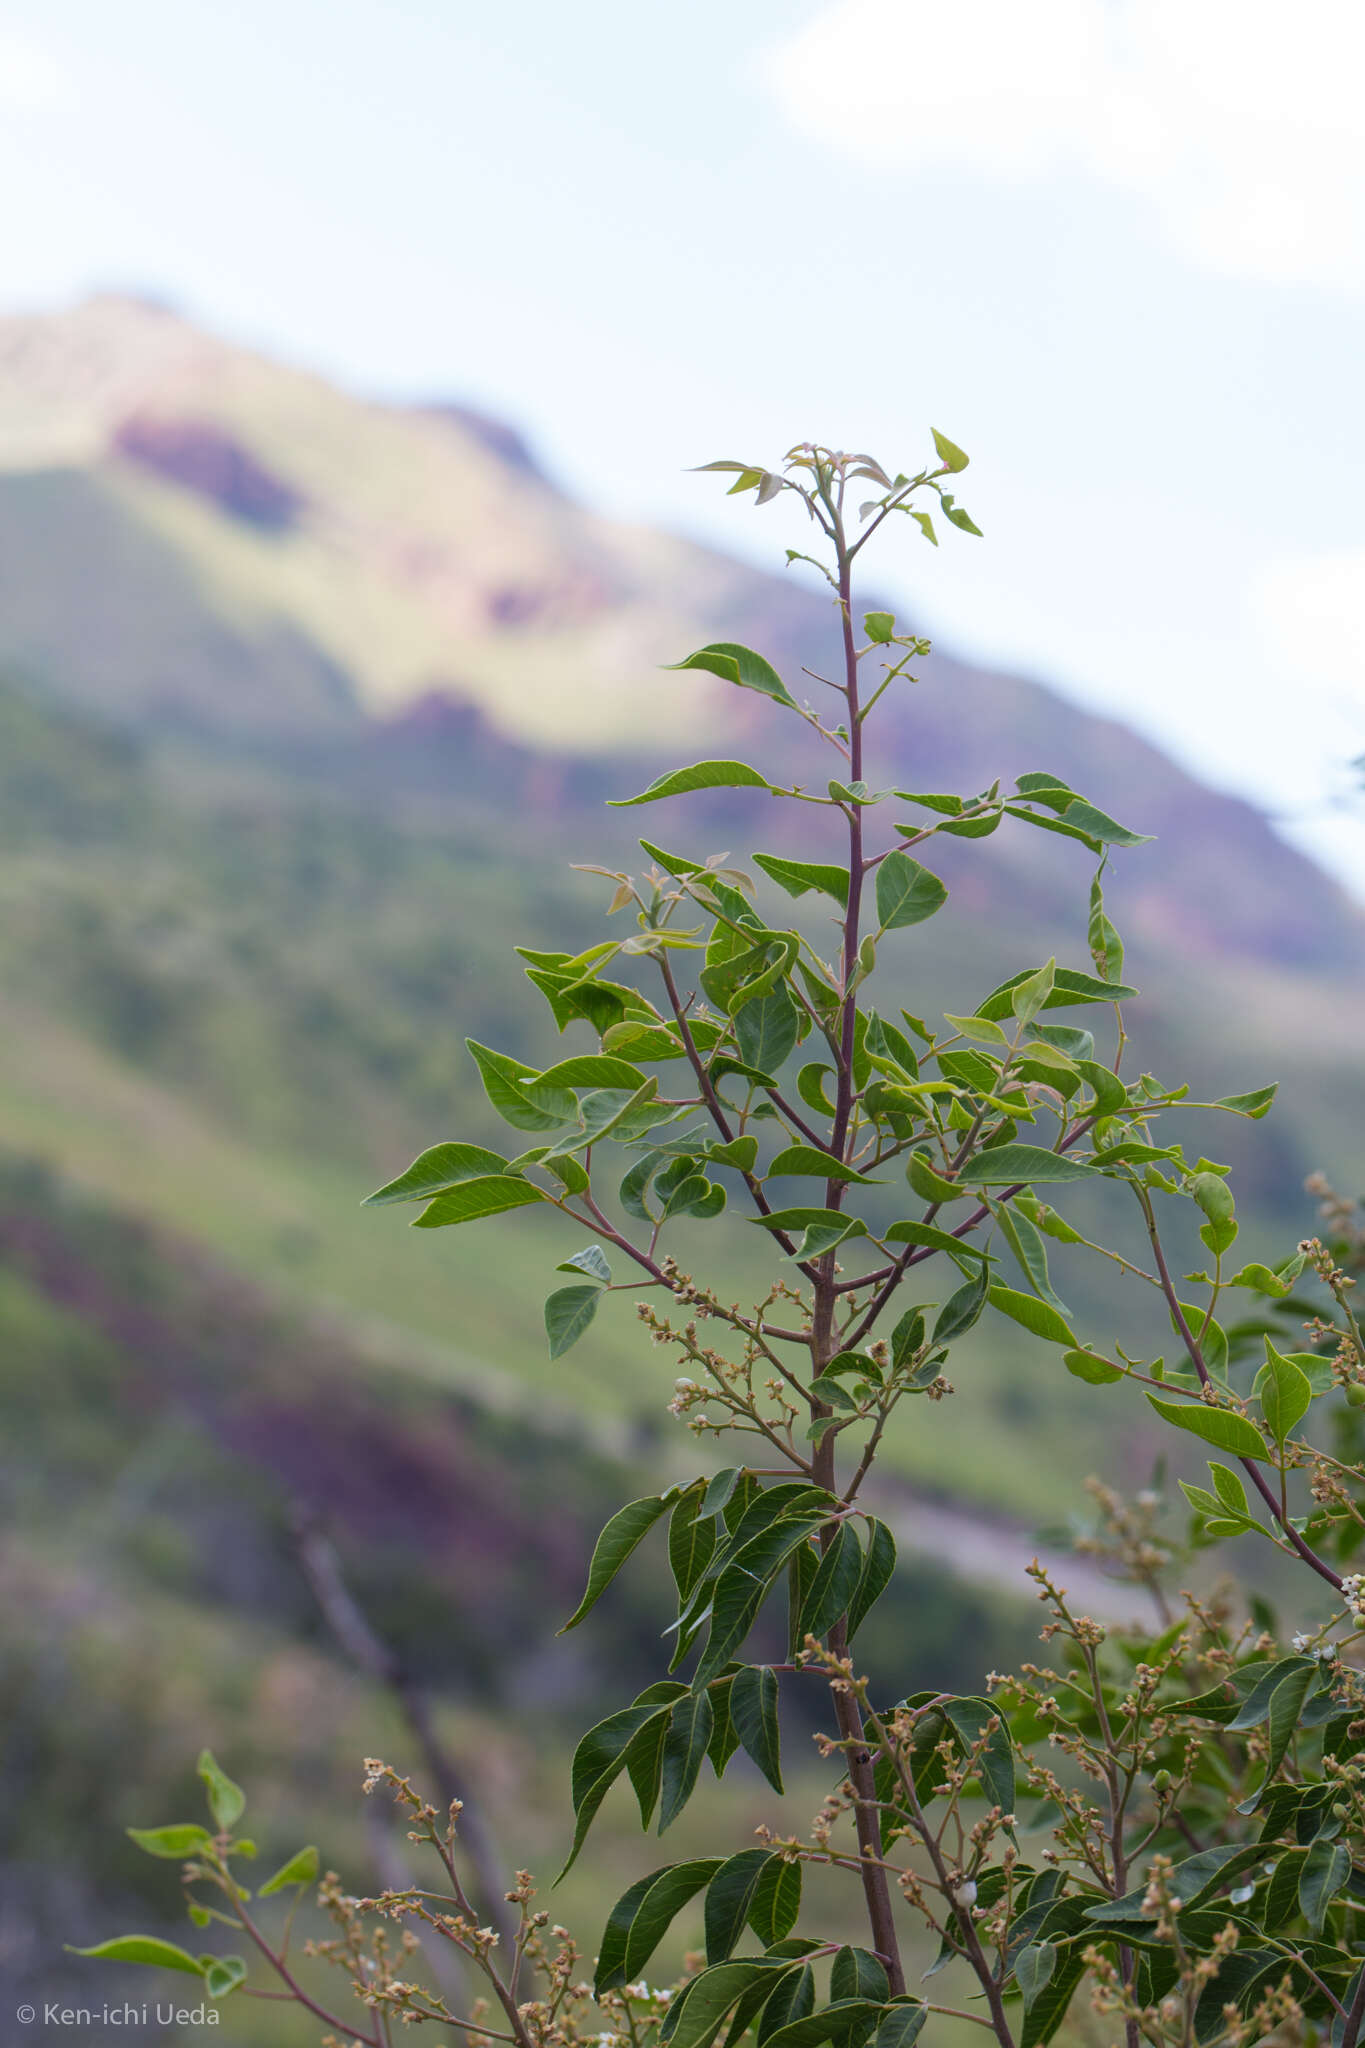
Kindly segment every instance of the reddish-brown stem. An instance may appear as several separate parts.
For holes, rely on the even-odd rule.
[[[876,1797],[874,1765],[865,1740],[862,1712],[856,1696],[844,1682],[831,1687],[836,1719],[846,1749],[860,1859],[860,1873],[873,1948],[884,1963],[893,1995],[903,1994],[905,1983],[888,1876],[884,1863],[880,1810]],[[846,809],[849,839],[849,895],[844,924],[843,951],[844,994],[840,1030],[836,1105],[828,1150],[837,1160],[844,1157],[855,1096],[853,1073],[863,857],[861,807],[853,802]],[[857,655],[852,626],[850,560],[837,501],[826,500],[833,523],[839,565],[838,592],[842,619],[851,780],[862,779],[862,737],[858,709]],[[836,1350],[834,1256],[832,1252],[815,1262],[813,1280],[812,1361],[818,1374]],[[811,1467],[814,1482],[837,1493],[836,1437],[828,1431],[819,1438]],[[840,1620],[829,1633],[830,1652],[842,1660],[847,1650],[846,1623]],[[845,1184],[832,1178],[826,1185],[826,1206],[839,1208]],[[832,1522],[822,1533],[822,1547],[827,1547],[835,1532]],[[813,1401],[816,1416],[830,1412]]]
[[[1213,1383],[1199,1342],[1191,1330],[1178,1299],[1161,1244],[1151,1200],[1145,1189],[1138,1188],[1138,1198],[1143,1211],[1163,1294],[1176,1329],[1203,1387],[1211,1387]],[[1311,1547],[1293,1526],[1282,1504],[1260,1470],[1258,1460],[1239,1456],[1239,1462],[1285,1537],[1303,1561],[1337,1591],[1341,1591],[1343,1580]]]

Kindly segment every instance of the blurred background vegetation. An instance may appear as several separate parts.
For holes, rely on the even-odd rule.
[[[575,1246],[538,1218],[427,1239],[357,1205],[426,1142],[494,1135],[464,1036],[549,1062],[559,1041],[512,948],[600,936],[603,886],[570,863],[630,864],[632,818],[602,808],[680,758],[735,752],[808,780],[780,719],[658,665],[716,637],[752,640],[787,672],[821,668],[834,626],[822,596],[662,535],[612,529],[561,495],[511,432],[461,412],[367,406],[132,301],[103,299],[57,319],[0,321],[0,1384],[4,1406],[3,1937],[6,1965],[27,1995],[89,2004],[99,1978],[59,1952],[133,1923],[179,1935],[172,1871],[138,1856],[121,1832],[198,1813],[192,1758],[205,1742],[271,1818],[265,1857],[315,1839],[353,1881],[400,1848],[359,1800],[360,1756],[420,1763],[400,1706],[335,1643],[299,1561],[299,1526],[322,1529],[363,1612],[425,1694],[507,1857],[549,1873],[563,1859],[567,1755],[582,1726],[658,1671],[663,1559],[648,1547],[583,1632],[557,1643],[599,1525],[619,1502],[710,1457],[668,1421],[672,1370],[618,1301],[568,1361],[549,1365],[539,1315],[547,1274]],[[1124,858],[1108,892],[1143,999],[1129,1015],[1134,1062],[1209,1098],[1287,1078],[1279,1109],[1258,1126],[1188,1115],[1196,1146],[1234,1163],[1248,1256],[1279,1257],[1311,1224],[1307,1171],[1359,1185],[1361,913],[1247,806],[1205,790],[1148,745],[1027,682],[934,656],[887,713],[885,782],[964,791],[1046,767],[1158,842]],[[905,1424],[888,1450],[905,1570],[864,1637],[885,1688],[968,1687],[1033,1641],[1019,1574],[1039,1526],[1081,1509],[1085,1475],[1145,1484],[1154,1446],[1141,1415],[1071,1381],[1018,1329],[977,1332],[954,1400]],[[898,1000],[963,1011],[1005,975],[1048,955],[1085,967],[1085,856],[1010,830],[945,852],[948,911],[885,951]],[[619,1800],[552,1909],[593,1937],[609,1900],[653,1858]],[[724,797],[649,829],[698,851],[784,850],[764,809]],[[1161,1326],[1121,1284],[1101,1298],[1058,1257],[1055,1274],[1088,1338],[1160,1350]],[[226,2039],[287,2048],[310,2029],[235,2000]],[[726,1805],[777,1819],[773,1797],[742,1774]],[[754,1262],[737,1223],[720,1283],[741,1290]],[[821,1797],[813,1749],[791,1796],[802,1813]],[[529,1680],[538,1714],[508,1721],[505,1701]]]

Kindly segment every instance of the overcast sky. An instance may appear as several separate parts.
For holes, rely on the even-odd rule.
[[[494,7],[459,0],[0,0],[0,292],[10,308],[50,306],[105,285],[155,291],[223,330],[380,394],[461,397],[515,419],[567,486],[608,512],[665,522],[767,560],[777,535],[684,467],[721,454],[768,461],[799,437],[867,448],[911,468],[936,424],[974,456],[961,494],[987,538],[902,547],[881,574],[946,645],[1013,665],[1144,728],[1208,780],[1253,796],[1365,893],[1365,814],[1350,807],[1350,757],[1365,751],[1365,134],[1365,8],[1353,0],[918,0],[525,1]]]

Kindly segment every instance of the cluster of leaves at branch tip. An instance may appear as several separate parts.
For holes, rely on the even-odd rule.
[[[1365,1247],[1352,1207],[1326,1191],[1327,1228],[1275,1264],[1231,1257],[1240,1231],[1227,1167],[1166,1138],[1170,1108],[1260,1120],[1273,1086],[1196,1104],[1186,1088],[1126,1070],[1124,947],[1105,898],[1113,863],[1145,840],[1050,770],[1026,769],[976,792],[898,789],[878,782],[875,712],[899,705],[929,645],[885,609],[858,610],[854,579],[864,547],[904,518],[937,547],[936,522],[978,532],[954,491],[968,457],[935,432],[935,460],[913,474],[808,443],[775,464],[712,462],[734,492],[804,519],[810,546],[787,557],[827,582],[845,654],[815,706],[757,650],[716,641],[674,665],[768,699],[766,715],[804,726],[813,770],[803,783],[732,758],[680,766],[620,803],[670,806],[633,872],[602,870],[613,934],[582,951],[521,950],[567,1050],[548,1066],[468,1041],[504,1146],[442,1139],[369,1200],[416,1206],[418,1228],[463,1226],[534,1208],[565,1232],[544,1314],[549,1355],[590,1357],[598,1317],[629,1315],[680,1367],[667,1407],[697,1439],[695,1475],[625,1503],[600,1534],[569,1629],[581,1626],[642,1544],[664,1542],[678,1600],[658,1678],[584,1734],[572,1760],[570,1866],[613,1788],[630,1786],[644,1829],[670,1830],[707,1770],[721,1777],[741,1751],[777,1797],[784,1785],[782,1701],[792,1687],[824,1687],[829,1795],[809,1826],[648,1870],[617,1901],[596,1944],[592,1985],[522,1873],[507,1894],[521,1918],[509,1952],[461,1889],[458,1812],[443,1818],[386,1765],[370,1766],[439,1863],[438,1887],[356,1902],[324,1878],[320,1898],[341,1931],[317,1951],[344,1973],[380,2048],[391,2019],[435,2021],[472,2041],[790,2048],[904,2048],[948,2018],[986,2027],[1003,2048],[1046,2044],[1080,1996],[1133,2047],[1291,2040],[1357,2048],[1365,2000],[1365,1680],[1350,1654],[1365,1632],[1361,1440],[1365,1345],[1350,1302]],[[1160,1486],[1128,1502],[1096,1480],[1076,1544],[1151,1598],[1151,1627],[1099,1625],[1035,1564],[1048,1659],[960,1698],[925,1688],[909,1641],[899,1697],[881,1698],[857,1663],[857,1635],[898,1571],[877,1458],[906,1403],[926,1428],[953,1427],[947,1400],[984,1322],[1027,1372],[1065,1375],[1075,1402],[1112,1402],[1116,1430],[1161,1426],[1187,1472],[1206,1456],[1208,1483],[1180,1482],[1191,1516],[1181,1529]],[[928,993],[917,928],[951,909],[932,843],[1001,831],[1068,840],[1089,881],[1070,960],[1025,961],[998,987]],[[201,1765],[215,1823],[135,1832],[149,1854],[186,1859],[191,1918],[245,1930],[263,1964],[299,1996],[283,1942],[257,1929],[233,1865],[241,1796],[208,1758]],[[1268,1546],[1298,1605],[1288,1647],[1263,1600],[1173,1594],[1201,1550],[1227,1539]],[[696,842],[686,798],[713,790],[768,791],[806,826],[740,864]],[[451,1939],[487,1983],[473,2013],[454,2013],[384,1929]],[[711,1226],[740,1224],[764,1279],[738,1304],[695,1275]],[[807,1924],[802,1878],[809,1867],[841,1874],[859,1902],[866,1940],[850,1945]],[[1050,1270],[1054,1247],[1113,1276],[1113,1328],[1080,1329]],[[216,1998],[244,1982],[240,1955],[201,1958],[134,1936],[93,1952],[200,1973]],[[1151,1289],[1171,1334],[1169,1362],[1120,1342],[1134,1283]],[[702,1929],[705,1953],[658,1992],[638,1980],[663,1946]],[[312,1884],[317,1857],[304,1850],[261,1893]],[[1167,1246],[1198,1241],[1207,1263],[1177,1281]],[[889,984],[925,990],[915,1014],[880,993]],[[906,1959],[928,1940],[931,1963],[912,1987]]]

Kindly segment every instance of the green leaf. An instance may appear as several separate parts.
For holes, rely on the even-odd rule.
[[[995,1021],[973,1015],[945,1013],[945,1019],[955,1031],[978,1043],[1007,1047],[1009,1043],[1007,1035]]]
[[[1070,1313],[1051,1286],[1045,1241],[1040,1230],[1026,1212],[1011,1205],[1001,1203],[994,1211],[997,1222],[1021,1270],[1035,1293],[1060,1315],[1065,1316]]]
[[[1274,1438],[1281,1446],[1311,1405],[1312,1391],[1308,1378],[1296,1364],[1276,1350],[1267,1337],[1265,1338],[1266,1363],[1258,1375],[1253,1392],[1259,1397],[1262,1412]]]
[[[1270,1698],[1267,1716],[1268,1728],[1268,1752],[1264,1777],[1258,1791],[1239,1804],[1238,1811],[1245,1814],[1255,1811],[1269,1789],[1284,1760],[1298,1727],[1299,1718],[1308,1694],[1319,1683],[1320,1669],[1310,1660],[1304,1660],[1307,1667],[1290,1669],[1276,1686]]]
[[[734,1018],[734,1029],[741,1059],[749,1066],[765,1074],[775,1074],[795,1047],[799,1032],[799,1011],[785,988],[779,985],[753,1000],[746,1001]]]
[[[633,1093],[639,1089],[647,1078],[638,1068],[623,1059],[600,1054],[575,1056],[559,1063],[534,1078],[536,1087],[557,1090],[579,1090],[618,1089]]]
[[[195,1824],[182,1824],[147,1830],[128,1828],[124,1830],[136,1845],[149,1855],[170,1860],[185,1861],[213,1840],[207,1829]]]
[[[1124,984],[1106,982],[1076,971],[1058,968],[1055,973],[1053,992],[1044,1004],[1045,1009],[1091,1003],[1116,1003],[1136,998],[1138,990]],[[1012,989],[1027,978],[1029,970],[1022,970],[1001,985],[976,1007],[976,1014],[998,1020],[1011,1014]]]
[[[950,472],[955,474],[965,470],[969,463],[970,458],[950,440],[935,429],[931,429],[936,449],[941,462]]]
[[[200,1754],[195,1768],[206,1789],[210,1811],[218,1828],[225,1831],[234,1827],[245,1808],[246,1800],[244,1792],[223,1772],[210,1751],[205,1749]]]
[[[204,1973],[205,1988],[208,1996],[215,2001],[228,1996],[245,1982],[247,1974],[247,1964],[243,1958],[236,1956],[212,1958],[206,1962]]]
[[[501,1155],[479,1146],[457,1142],[439,1144],[423,1152],[403,1174],[365,1198],[364,1206],[428,1199],[459,1182],[478,1177],[503,1173],[509,1163]]]
[[[1054,988],[1056,973],[1055,956],[1033,973],[1025,975],[1011,990],[1011,1006],[1014,1016],[1026,1024],[1032,1022],[1045,1005]]]
[[[518,1129],[533,1131],[553,1131],[574,1117],[576,1109],[573,1097],[567,1090],[542,1088],[537,1075],[523,1063],[467,1039],[466,1044],[476,1062],[490,1104],[504,1121]]]
[[[592,1244],[557,1265],[556,1271],[574,1272],[581,1271],[600,1281],[604,1285],[609,1285],[611,1280],[611,1270],[600,1245]]]
[[[642,1497],[629,1503],[612,1516],[600,1534],[591,1559],[586,1589],[578,1608],[560,1630],[561,1634],[578,1625],[587,1615],[646,1534],[663,1513],[673,1495]]]
[[[1310,1846],[1299,1878],[1298,1891],[1299,1906],[1316,1935],[1322,1935],[1327,1910],[1332,1901],[1345,1887],[1351,1875],[1351,1854],[1343,1843],[1319,1836]]]
[[[846,908],[849,884],[848,871],[837,866],[802,862],[756,852],[752,857],[755,863],[792,898],[799,898],[811,890],[825,893]]]
[[[670,1706],[644,1696],[632,1705],[605,1718],[586,1733],[575,1750],[571,1770],[571,1791],[576,1820],[575,1834],[568,1857],[556,1881],[562,1878],[575,1862],[592,1821],[608,1791],[626,1766],[627,1752],[635,1739],[653,1722],[667,1720]],[[673,1687],[669,1689],[669,1702],[676,1696]]]
[[[532,1183],[513,1175],[493,1175],[462,1182],[436,1196],[413,1222],[413,1228],[435,1228],[463,1224],[548,1200],[543,1191]]]
[[[763,1227],[792,1234],[805,1233],[795,1255],[800,1260],[809,1260],[832,1248],[849,1236],[866,1234],[866,1226],[861,1219],[847,1217],[840,1211],[806,1207],[793,1207],[750,1219]]]
[[[722,642],[709,644],[678,663],[662,665],[670,671],[704,670],[740,687],[755,690],[788,707],[796,708],[795,702],[775,670],[762,656],[742,645]]]
[[[800,1966],[790,1958],[734,1959],[701,1972],[672,2003],[663,2025],[676,2048],[708,2048],[728,2015],[747,1991],[757,1992],[765,1978],[772,1978],[774,1985],[786,1974]]]
[[[987,1699],[969,1696],[944,1701],[942,1709],[965,1754],[979,1747],[980,1752],[972,1767],[979,1777],[985,1798],[1005,1815],[1014,1814],[1016,1801],[1014,1754],[1008,1730],[999,1709]]]
[[[91,1947],[70,1947],[69,1952],[95,1959],[119,1961],[176,1970],[198,1977],[205,1975],[202,1964],[178,1946],[155,1937],[136,1935],[129,1935],[112,1939]]]
[[[749,1906],[749,1922],[761,1944],[768,1948],[788,1937],[799,1916],[802,1893],[802,1868],[799,1862],[788,1862],[778,1853],[769,1856],[761,1872]]]
[[[935,1327],[933,1340],[936,1345],[950,1343],[975,1324],[986,1305],[990,1267],[984,1261],[977,1276],[967,1282],[951,1296],[940,1311]]]
[[[938,877],[897,848],[887,854],[876,868],[876,902],[879,924],[884,929],[897,929],[912,926],[932,916],[947,900],[948,888]]]
[[[1076,827],[1102,844],[1129,847],[1151,842],[1153,835],[1136,833],[1118,823],[1106,813],[1080,798],[1075,798],[1067,806],[1062,814],[1065,822]]]
[[[819,2048],[819,2044],[832,2040],[845,2041],[859,2039],[881,2010],[881,2001],[857,1996],[838,1998],[822,2009],[778,2029],[766,2037],[765,2048]]]
[[[623,1986],[639,1974],[677,1914],[721,1867],[721,1858],[695,1860],[659,1869],[638,1880],[613,1906],[600,1942],[594,1988],[597,1994]]]
[[[1015,1978],[1020,1990],[1026,2012],[1032,2008],[1039,1994],[1052,1979],[1057,1959],[1057,1949],[1050,1941],[1027,1945],[1020,1953],[1015,1961]]]
[[[798,1626],[803,1640],[806,1635],[822,1638],[847,1611],[863,1569],[863,1555],[854,1530],[847,1522],[841,1524],[821,1557],[819,1568],[808,1592]]]
[[[1088,1384],[1097,1385],[1106,1384],[1125,1377],[1124,1369],[1097,1355],[1082,1349],[1065,1352],[1063,1362],[1069,1374]]]
[[[1078,1343],[1075,1336],[1059,1313],[1046,1302],[1033,1295],[1020,1293],[996,1283],[988,1288],[990,1304],[1032,1333],[1052,1343],[1073,1347]]]
[[[1098,1170],[1087,1161],[1025,1143],[1006,1143],[978,1153],[959,1170],[959,1179],[980,1185],[1063,1183],[1093,1177]]]
[[[319,1865],[318,1851],[314,1846],[309,1846],[300,1850],[279,1869],[259,1890],[259,1896],[268,1896],[297,1884],[310,1885],[317,1877]]]
[[[884,2013],[869,2048],[912,2048],[924,2026],[928,2016],[927,2006],[917,2001],[907,1999],[894,2002],[884,2009]]]
[[[679,1498],[670,1518],[668,1542],[670,1565],[681,1602],[685,1602],[702,1577],[716,1549],[717,1537],[714,1517],[702,1515],[703,1490],[699,1481]]]
[[[1251,1422],[1235,1411],[1198,1402],[1182,1403],[1164,1401],[1149,1393],[1147,1398],[1152,1407],[1168,1421],[1218,1448],[1238,1456],[1270,1462],[1264,1440]]]
[[[896,1549],[893,1534],[885,1523],[873,1517],[868,1524],[867,1547],[860,1576],[848,1608],[847,1623],[847,1640],[851,1643],[862,1623],[893,1577],[896,1561]]]
[[[894,637],[895,625],[895,615],[884,611],[873,611],[865,614],[863,620],[864,630],[870,642],[878,645],[890,643]]]
[[[546,1299],[544,1317],[551,1361],[556,1360],[566,1354],[584,1333],[596,1314],[602,1291],[597,1285],[591,1283],[557,1290]]]
[[[772,787],[764,776],[748,765],[735,760],[709,760],[662,775],[644,791],[629,799],[609,801],[613,807],[629,807],[684,793],[714,788],[753,787],[768,789]]]
[[[797,1144],[785,1148],[776,1155],[766,1169],[765,1179],[787,1176],[804,1176],[868,1185],[877,1184],[875,1177],[866,1175],[832,1156],[809,1145]]]
[[[839,2002],[856,1999],[870,2001],[878,2005],[889,1996],[889,1987],[885,1967],[876,1955],[861,1946],[845,1945],[838,1950],[831,1965],[830,1990],[832,1998]]]
[[[745,1928],[758,1884],[766,1867],[773,1858],[768,1850],[757,1848],[738,1852],[719,1867],[708,1889],[705,1910],[705,1937],[707,1963],[713,1965],[729,1959]]]
[[[1266,1115],[1274,1100],[1278,1087],[1277,1083],[1264,1088],[1244,1094],[1217,1099],[1212,1106],[1258,1121]]]
[[[657,1831],[661,1836],[687,1804],[695,1787],[702,1763],[705,1759],[713,1725],[713,1710],[709,1693],[703,1688],[683,1695],[674,1705],[663,1747],[660,1813]]]

